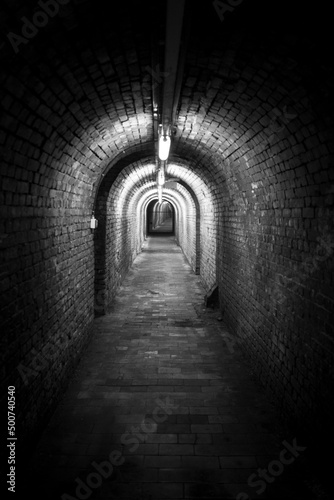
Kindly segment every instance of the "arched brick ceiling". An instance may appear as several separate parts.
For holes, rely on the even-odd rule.
[[[153,186],[155,190],[155,196],[157,196],[156,187],[156,165],[148,161],[140,161],[130,164],[124,168],[113,183],[113,188],[118,191],[117,198],[115,195],[115,203],[121,202],[122,207],[131,206],[132,198],[139,194],[144,197],[145,192],[151,194]],[[190,166],[185,162],[171,163],[167,166],[166,175],[166,180],[178,178],[178,192],[185,193],[187,197],[194,200],[193,203],[202,197],[206,198],[208,203],[212,202],[210,189],[198,173],[192,171]],[[164,190],[164,194],[168,192],[173,192],[166,183]]]
[[[152,108],[152,87],[168,76],[161,77],[162,66],[152,68],[152,39],[153,25],[157,26],[161,55],[164,37],[164,2],[114,4],[110,12],[106,11],[107,2],[72,0],[64,3],[59,12],[26,43],[20,43],[16,55],[7,37],[9,31],[20,34],[23,24],[22,15],[29,19],[42,8],[34,1],[6,1],[2,8],[2,31],[5,44],[1,46],[2,82],[5,92],[1,101],[5,112],[1,117],[2,143],[5,147],[5,163],[30,170],[28,181],[36,183],[35,197],[50,197],[50,190],[56,196],[57,190],[65,191],[72,201],[84,196],[93,199],[95,188],[108,166],[123,153],[137,149],[138,160],[147,148],[154,159],[154,138]],[[308,123],[315,120],[324,134],[328,134],[328,125],[322,112],[330,81],[324,59],[326,37],[309,31],[321,13],[306,13],[305,8],[292,10],[290,3],[268,7],[265,2],[259,2],[257,7],[244,0],[221,22],[212,2],[193,2],[187,6],[187,15],[192,19],[178,110],[177,134],[173,141],[172,154],[184,159],[197,158],[213,176],[221,175],[227,179],[230,193],[236,186],[235,177],[244,191],[251,192],[251,184],[259,181],[258,166],[263,160],[269,163],[274,155],[284,171],[288,168],[287,148],[293,149],[295,140],[291,134],[285,139],[284,125],[307,140],[313,131],[307,131]],[[273,113],[280,113],[282,129],[269,148],[264,147],[272,133]],[[261,168],[261,180],[264,186],[272,183],[272,171]]]
[[[191,23],[176,114],[177,130],[172,142],[167,174],[181,178],[180,190],[166,189],[166,199],[185,207],[178,241],[193,269],[199,273],[207,291],[218,282],[224,319],[244,344],[261,379],[287,410],[312,423],[312,430],[322,427],[319,411],[331,422],[330,397],[320,396],[324,387],[330,392],[326,370],[332,365],[331,342],[332,315],[331,270],[332,240],[326,239],[333,220],[333,112],[332,15],[328,4],[286,0],[222,0],[186,0],[186,19]],[[136,254],[141,250],[137,209],[156,196],[154,173],[156,140],[154,128],[152,91],[157,92],[170,75],[163,75],[166,0],[112,2],[104,0],[2,0],[0,7],[0,115],[2,243],[4,247],[2,311],[4,315],[2,343],[9,346],[4,371],[8,385],[15,384],[21,393],[19,411],[27,433],[45,417],[70,371],[70,359],[80,352],[94,316],[110,303]],[[19,360],[26,364],[35,348],[41,353],[49,339],[57,341],[57,364],[50,360],[47,371],[26,388],[16,372]],[[14,50],[7,34],[21,35],[25,19],[32,20],[45,1],[61,6],[58,12]],[[113,209],[113,192],[120,201],[119,209],[129,217],[106,217],[107,207]],[[214,5],[234,5],[222,22]],[[90,218],[94,205],[99,225],[93,234],[90,229]]]

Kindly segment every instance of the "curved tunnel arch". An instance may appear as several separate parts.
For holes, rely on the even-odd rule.
[[[253,362],[253,366],[264,385],[271,389],[286,412],[319,426],[317,416],[323,412],[322,423],[331,418],[324,387],[332,387],[333,350],[330,335],[332,326],[333,180],[333,115],[332,111],[333,67],[322,36],[314,36],[314,18],[322,9],[313,9],[309,26],[301,21],[307,9],[301,8],[293,20],[292,5],[272,2],[242,3],[241,7],[228,14],[222,25],[210,1],[200,6],[190,1],[194,19],[187,50],[177,113],[177,133],[172,142],[169,175],[174,176],[173,163],[181,168],[180,185],[189,191],[196,206],[197,232],[196,266],[208,284],[218,281],[221,310],[228,325]],[[1,92],[0,139],[3,150],[1,169],[2,230],[1,243],[5,262],[3,283],[4,343],[8,344],[5,367],[22,394],[22,416],[27,429],[33,428],[44,410],[45,394],[58,393],[91,329],[94,313],[94,245],[106,245],[107,232],[98,242],[100,229],[108,225],[107,212],[110,188],[132,164],[139,190],[125,194],[120,211],[123,221],[114,222],[119,231],[119,248],[124,249],[128,237],[132,250],[123,266],[115,248],[115,282],[116,286],[139,251],[144,232],[129,231],[140,190],[154,193],[154,173],[139,175],[139,166],[154,163],[155,144],[152,91],[155,84],[151,55],[152,39],[141,4],[113,4],[118,22],[111,27],[109,17],[90,0],[73,3],[15,54],[7,39],[0,45],[2,68],[0,75]],[[50,340],[57,346],[57,365],[50,362],[39,382],[27,389],[15,371],[16,362],[28,363],[33,349],[41,353]],[[31,2],[19,0],[0,7],[5,33],[12,32],[11,19],[22,25],[19,16],[24,12],[29,18]],[[94,209],[100,225],[94,236],[89,229],[89,220]],[[179,199],[166,192],[181,214],[181,200],[188,197],[180,188]],[[101,286],[105,287],[106,276],[101,276]]]
[[[140,221],[144,221],[143,226],[143,233],[144,239],[148,235],[147,230],[147,212],[149,204],[155,200],[159,201],[157,198],[156,187],[152,185],[152,188],[144,193],[138,201],[138,216]],[[165,192],[163,196],[163,201],[166,201],[171,204],[174,212],[175,219],[177,219],[178,215],[180,211],[180,206],[178,201],[174,198],[168,197]]]
[[[95,314],[104,314],[115,295],[124,275],[142,246],[143,240],[146,236],[145,227],[145,212],[149,199],[156,195],[155,178],[155,164],[148,159],[128,164],[123,157],[121,163],[122,169],[116,164],[111,165],[107,173],[100,184],[96,197],[95,214],[100,222],[94,236],[95,254]],[[188,168],[178,161],[179,165],[175,163],[168,164],[166,171],[168,175],[166,186],[164,190],[164,198],[177,206],[176,213],[176,226],[175,230],[176,238],[194,271],[200,275],[201,259],[205,258],[205,253],[200,247],[201,232],[200,205],[196,193],[187,183],[198,184],[193,187],[200,195],[210,199],[210,194],[207,187],[199,177],[192,172],[188,173]],[[203,283],[210,286],[215,278],[215,263],[211,263],[210,275],[202,274]],[[168,180],[177,174],[179,179],[178,189],[168,189]],[[119,237],[123,238],[122,248],[115,253],[115,248],[119,246]],[[115,221],[113,227],[108,229],[111,219]],[[128,234],[128,224],[132,227],[130,238]],[[109,261],[108,255],[117,256]],[[208,224],[204,219],[201,224]],[[211,244],[215,245],[214,241],[210,240]],[[209,267],[207,263],[204,267]]]
[[[155,233],[160,233],[167,232],[172,235],[174,234],[174,208],[169,202],[163,199],[160,203],[158,199],[154,199],[148,206],[146,210],[146,216],[149,220],[147,227],[147,234],[151,235]],[[162,229],[162,226],[168,221],[168,227]]]

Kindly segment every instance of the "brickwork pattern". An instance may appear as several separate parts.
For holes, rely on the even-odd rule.
[[[98,192],[96,202],[96,216],[99,221],[99,226],[95,236],[96,290],[95,310],[97,314],[105,312],[114,298],[120,285],[136,256],[141,249],[143,241],[146,236],[145,209],[142,200],[146,199],[154,193],[156,198],[155,175],[155,165],[149,159],[144,162],[134,162],[120,170],[119,166],[115,165],[111,166]],[[206,206],[210,206],[210,195],[202,180],[185,168],[171,164],[168,168],[168,178],[174,178],[177,170],[180,180],[176,189],[168,187],[168,182],[164,190],[164,196],[176,206],[176,238],[194,271],[199,271],[204,261],[201,277],[208,288],[215,279],[214,252],[207,251],[212,257],[204,262],[207,254],[205,250],[212,244],[211,238],[203,238],[203,234],[207,234],[207,225],[212,224],[212,218],[206,216],[201,217],[199,212],[200,200],[207,194]],[[202,237],[204,241],[201,254],[199,252],[199,242]],[[106,191],[106,185],[111,185],[110,191]]]
[[[333,180],[333,114],[330,100],[334,74],[321,45],[317,57],[303,58],[303,53],[315,54],[310,39],[298,39],[295,27],[287,36],[270,24],[271,31],[224,23],[224,30],[213,7],[207,25],[201,20],[202,37],[193,29],[187,54],[178,110],[177,134],[173,140],[170,161],[170,175],[182,178],[179,194],[165,191],[178,210],[178,239],[192,267],[199,270],[205,290],[218,283],[221,309],[236,341],[242,344],[257,374],[286,414],[318,429],[331,420],[330,396],[333,385]],[[17,385],[21,392],[19,418],[27,433],[52,409],[88,335],[95,311],[111,300],[143,242],[143,212],[140,218],[136,209],[153,195],[154,176],[144,171],[154,160],[154,140],[152,106],[152,84],[157,84],[151,64],[151,40],[140,5],[126,13],[127,5],[116,7],[128,16],[114,16],[111,30],[110,21],[91,1],[71,2],[15,55],[11,47],[1,48],[1,113],[0,117],[1,175],[1,275],[4,357],[2,369],[4,383]],[[2,31],[21,31],[20,15],[33,16],[33,2],[16,1],[14,7],[1,7]],[[88,226],[93,208],[100,225],[93,235]],[[122,198],[128,172],[134,182]]]

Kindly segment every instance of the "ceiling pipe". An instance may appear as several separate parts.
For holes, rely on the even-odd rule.
[[[176,132],[176,115],[183,75],[185,48],[181,51],[184,18],[185,4],[186,0],[167,0],[167,5],[165,33],[165,43],[164,66],[162,85],[157,86],[155,81],[152,87],[153,111],[153,121],[156,150],[156,170],[158,179],[161,172],[165,170],[165,163],[168,158],[170,145],[171,141],[170,136]],[[153,66],[159,68],[159,64],[155,64],[159,57],[158,50],[159,45],[155,45],[152,51],[152,60]],[[160,180],[157,184],[159,202],[162,202],[162,190],[165,183]],[[153,39],[158,37],[155,29],[152,34]],[[160,106],[161,93],[162,89],[162,101]],[[158,119],[160,123],[157,130]]]
[[[165,77],[163,81],[162,119],[163,126],[175,125],[176,112],[182,80],[184,59],[180,58],[180,52],[185,4],[185,0],[167,0],[167,7],[166,39],[165,50],[165,58],[164,71]]]
[[[158,137],[158,130],[161,119],[162,98],[161,94],[160,67],[160,54],[159,54],[161,43],[163,43],[159,35],[159,21],[157,24],[153,24],[151,35],[151,56],[152,80],[152,108],[154,136],[155,138]],[[158,151],[158,145],[155,140],[155,154],[157,159]],[[158,76],[155,80],[153,71],[158,71]]]

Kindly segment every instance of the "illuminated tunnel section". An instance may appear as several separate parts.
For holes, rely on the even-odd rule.
[[[216,282],[215,240],[206,236],[216,234],[213,197],[202,177],[190,170],[186,161],[179,160],[166,166],[166,182],[163,192],[163,204],[159,207],[155,177],[156,166],[150,158],[129,163],[116,176],[117,166],[113,165],[105,175],[97,193],[95,211],[99,224],[94,236],[95,256],[95,315],[101,315],[106,313],[121,284],[137,254],[141,251],[144,240],[151,232],[147,230],[151,223],[156,228],[166,221],[167,216],[173,216],[173,229],[172,233],[195,273],[200,275],[206,290]]]
[[[174,211],[172,205],[167,201],[163,200],[160,204],[158,200],[152,200],[147,208],[147,235],[157,235],[168,234],[170,235],[174,233]]]

